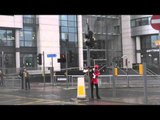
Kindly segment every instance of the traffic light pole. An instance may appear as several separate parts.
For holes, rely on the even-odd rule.
[[[65,52],[66,64],[65,63],[66,67],[65,65],[66,70],[66,74],[65,72],[67,85],[68,88],[68,33],[66,36],[66,47],[64,48],[66,48]]]
[[[44,87],[45,89],[45,61],[44,50],[43,52],[43,77]]]
[[[2,51],[2,72],[4,72],[4,51]]]
[[[51,69],[51,81],[52,85],[56,86],[55,85],[54,75],[54,71],[53,60],[53,56],[51,59],[52,68]]]
[[[88,72],[88,96],[90,100],[91,97],[91,85],[90,72],[90,49],[88,45],[87,48],[87,66],[89,71]]]

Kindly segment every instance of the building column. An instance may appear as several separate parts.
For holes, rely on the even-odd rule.
[[[82,15],[78,15],[78,48],[79,62],[79,69],[82,70],[83,70],[83,41],[82,28]]]
[[[136,50],[141,50],[140,37],[138,35],[136,38]],[[137,52],[136,55],[136,59],[137,63],[141,63],[141,53]]]
[[[19,51],[20,45],[20,41],[19,37],[20,35],[20,31],[17,29],[16,28],[15,35],[15,40],[16,54],[16,68],[20,68],[20,49]]]

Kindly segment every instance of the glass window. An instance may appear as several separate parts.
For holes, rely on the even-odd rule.
[[[61,32],[68,32],[68,27],[61,27]]]
[[[75,34],[75,42],[78,41],[77,36],[77,34]]]
[[[12,41],[6,41],[6,46],[14,46],[14,42]]]
[[[25,18],[23,22],[29,24],[33,24],[33,19],[27,18]]]
[[[60,15],[60,19],[63,20],[67,20],[67,15]]]
[[[27,46],[31,47],[32,45],[32,41],[25,41],[25,46]]]
[[[158,35],[151,35],[151,46],[152,48],[156,48],[158,46],[155,45],[155,41],[158,40]]]
[[[76,28],[73,28],[69,27],[69,32],[76,32],[75,29]]]
[[[61,33],[61,39],[64,40],[66,39],[66,33]]]
[[[23,15],[23,17],[28,18],[33,18],[33,15]]]
[[[71,21],[76,21],[76,16],[72,15],[68,15],[68,20]]]
[[[21,54],[20,57],[21,67],[25,65],[27,67],[34,67],[35,65],[35,63],[36,59],[34,54]]]
[[[68,48],[71,49],[72,47],[72,52],[73,50],[76,54],[79,53],[75,50],[79,49],[76,47],[78,47],[77,36],[77,28],[76,28],[77,26],[76,15],[61,15],[60,18],[60,34],[61,32],[60,36],[61,34],[60,39],[61,37],[60,46],[61,46],[60,53],[63,53],[65,51],[66,43],[65,38],[66,40],[66,33],[68,36],[68,40],[69,40],[68,44]],[[68,66],[71,67],[76,66],[78,65],[78,57],[75,57],[77,60],[73,60],[75,61],[71,63],[68,63]],[[61,68],[64,68],[65,66],[65,64],[61,64]]]
[[[151,40],[158,40],[158,35],[151,35]]]
[[[142,25],[148,25],[149,24],[148,21],[148,17],[144,17],[146,18],[142,18]]]
[[[131,20],[131,27],[135,27],[135,20]]]
[[[22,39],[20,42],[20,46],[25,46],[24,43],[24,41]]]
[[[76,27],[76,26],[75,22],[68,21],[68,26],[71,27]]]
[[[10,30],[6,29],[8,30],[0,30],[0,46],[13,46],[14,44],[13,39],[14,41],[14,35],[13,30],[9,29]]]
[[[22,29],[29,31],[33,31],[33,27],[29,26],[24,26],[24,28]]]
[[[7,36],[6,30],[0,30],[0,39],[2,40],[6,40],[6,36]]]
[[[68,26],[67,23],[67,21],[61,21],[61,26]]]
[[[150,24],[151,17],[148,17],[148,23]]]
[[[24,36],[25,40],[32,40],[32,32],[30,31],[24,31]]]
[[[136,19],[135,23],[136,21],[136,27],[141,26],[141,19]]]
[[[75,34],[73,33],[69,33],[69,41],[75,41]]]
[[[148,39],[146,39],[146,48],[151,48],[151,42],[150,38]]]
[[[24,40],[23,31],[20,31],[20,40]]]
[[[36,28],[35,30],[36,26],[35,21],[36,20],[36,16],[34,15],[23,15],[24,20],[23,23],[23,29],[20,30],[20,46],[35,47],[36,45],[36,38],[37,40],[36,32]],[[26,23],[28,24],[25,24]]]
[[[32,40],[36,40],[36,33],[34,32],[32,32]]]
[[[13,31],[11,30],[7,30],[7,40],[14,40],[13,33]]]

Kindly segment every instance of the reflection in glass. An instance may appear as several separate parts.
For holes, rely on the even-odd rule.
[[[6,36],[6,30],[0,30],[0,39],[2,40],[6,40],[5,34]]]
[[[64,32],[68,32],[68,27],[61,27],[61,31]]]
[[[61,22],[60,31],[60,36],[61,34],[60,39],[61,53],[64,53],[66,46],[66,38],[65,36],[67,33],[68,37],[68,50],[74,51],[75,52],[71,55],[74,55],[74,61],[73,59],[71,63],[71,61],[69,62],[68,63],[68,67],[77,67],[78,65],[78,53],[77,48],[78,50],[77,46],[78,48],[77,36],[78,32],[77,34],[77,26],[76,15],[60,15],[60,24]],[[61,68],[63,68],[66,66],[63,64],[61,64]],[[65,20],[67,21],[64,21]]]
[[[75,21],[76,20],[76,16],[74,15],[68,15],[68,20],[71,21]]]
[[[60,15],[60,20],[67,20],[67,15]]]
[[[67,23],[67,21],[61,21],[61,26],[68,26]]]

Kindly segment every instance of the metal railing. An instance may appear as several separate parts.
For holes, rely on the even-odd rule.
[[[128,81],[129,79],[129,87],[144,87],[144,85],[143,76],[139,75],[117,75],[119,76],[115,77],[114,76],[115,80],[116,87],[128,87]],[[58,75],[56,76],[55,77],[55,85],[62,86],[62,85],[68,87],[76,87],[77,85],[77,81],[79,77],[84,77],[85,83],[86,83],[86,87],[88,87],[88,81],[86,80],[84,75],[68,75],[68,78],[67,79],[63,79],[63,78],[67,78],[62,75]],[[113,86],[113,75],[100,75],[98,79],[99,81],[99,87],[102,88],[112,88]],[[160,88],[160,79],[155,79],[155,76],[153,75],[147,75],[148,87],[149,87],[159,86]],[[62,81],[60,80],[62,77]],[[160,75],[159,76],[160,78]],[[128,79],[127,78],[128,76]]]

